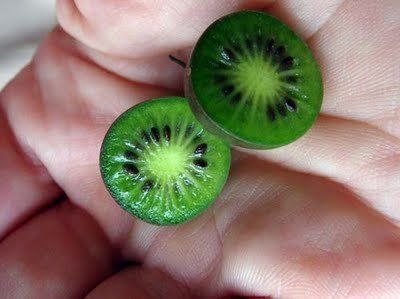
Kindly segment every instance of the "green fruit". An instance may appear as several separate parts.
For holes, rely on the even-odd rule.
[[[268,149],[285,145],[301,137],[313,125],[321,108],[323,93],[321,74],[318,66],[306,44],[287,26],[275,18],[262,12],[245,11],[228,15],[214,22],[202,35],[194,48],[187,71],[185,93],[191,100],[190,104],[197,118],[210,130],[232,143],[243,147]]]
[[[103,179],[107,188],[112,196],[122,208],[146,222],[159,225],[170,225],[182,223],[196,217],[212,204],[220,193],[226,181],[229,172],[231,156],[229,144],[206,131],[193,115],[186,99],[175,97],[168,97],[149,101],[138,105],[126,111],[112,124],[103,141],[100,157],[100,166]]]

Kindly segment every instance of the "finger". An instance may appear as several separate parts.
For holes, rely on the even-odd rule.
[[[152,56],[162,53],[166,53],[193,45],[205,28],[215,20],[228,13],[242,9],[257,9],[270,10],[266,8],[275,1],[272,0],[260,1],[245,1],[241,0],[229,1],[204,1],[200,3],[193,0],[184,2],[171,0],[159,2],[127,1],[117,1],[113,0],[101,1],[73,0],[59,0],[57,9],[59,21],[65,30],[89,46],[110,54],[132,58]],[[285,21],[289,22],[300,34],[307,38],[320,28],[335,11],[343,0],[317,1],[305,1],[283,0],[275,3],[271,10]]]
[[[89,46],[110,54],[133,58],[152,56],[192,45],[194,38],[199,36],[204,28],[218,17],[235,10],[244,2],[239,0],[219,2],[209,0],[200,2],[192,1],[164,1],[154,2],[132,1],[117,1],[113,0],[101,1],[89,1],[59,0],[57,4],[57,12],[59,21],[66,31]]]
[[[398,124],[400,117],[400,60],[400,55],[398,48],[400,41],[400,24],[399,20],[400,8],[397,1],[379,1],[369,0],[367,1],[346,1],[324,27],[310,41],[312,47],[317,50],[316,53],[323,71],[325,88],[325,95],[323,105],[323,112],[334,116],[366,122],[371,124],[399,138],[400,134],[400,128]]]
[[[273,3],[267,10],[269,12],[276,16],[290,26],[297,33],[305,39],[309,38],[321,28],[322,28],[327,21],[333,16],[345,0],[332,0],[326,1],[314,0],[310,1],[304,0],[280,0]]]
[[[397,139],[390,135],[382,133],[379,129],[365,124],[343,119],[320,116],[318,121],[309,133],[290,145],[270,151],[257,151],[252,153],[264,159],[268,159],[299,171],[320,175],[341,183],[352,190],[362,200],[368,205],[374,208],[396,223],[400,220],[400,214],[397,208],[400,191],[400,145]]]
[[[6,107],[13,96],[13,92],[12,88],[6,88],[0,95],[0,182],[0,240],[9,232],[21,223],[25,221],[38,210],[45,206],[59,195],[60,191],[49,175],[46,169],[43,165],[34,155],[23,134],[14,135],[12,126],[10,128],[9,116],[5,111]],[[22,80],[18,79],[13,82],[19,88],[24,88]],[[24,82],[32,82],[32,78],[26,77]]]
[[[180,299],[193,298],[184,287],[163,273],[155,269],[140,269],[137,267],[131,267],[118,273],[104,281],[85,297],[88,299],[101,299],[124,298],[159,299],[157,298],[174,299]]]
[[[291,0],[269,1],[211,1],[199,4],[194,1],[164,1],[162,6],[150,4],[143,4],[139,1],[119,1],[109,0],[96,3],[83,0],[59,0],[57,9],[60,22],[65,29],[79,40],[89,47],[83,47],[82,51],[86,53],[97,63],[107,69],[131,80],[164,86],[176,89],[181,87],[182,71],[179,67],[168,61],[167,55],[184,49],[183,59],[187,61],[190,50],[200,35],[214,20],[223,15],[238,9],[258,9],[267,11],[277,16],[292,26],[294,30],[307,39],[314,33],[335,13],[342,1],[338,0],[304,2]]]
[[[25,224],[2,242],[0,246],[0,298],[81,298],[107,276],[111,274],[113,269],[113,255],[109,245],[103,233],[92,218],[86,212],[66,202],[59,206],[52,208]]]
[[[183,76],[184,68],[171,61],[167,55],[163,55],[146,58],[134,59],[112,56],[93,49],[81,44],[80,45],[79,50],[101,67],[127,79],[135,82],[153,85],[174,90],[176,94],[182,94],[183,86]],[[187,51],[174,51],[174,55],[178,56],[182,61],[188,61]]]
[[[271,166],[265,171],[266,166],[260,161],[249,158],[237,164],[227,188],[230,193],[225,193],[215,207],[216,223],[222,237],[221,261],[214,280],[208,281],[207,285],[211,288],[215,285],[234,291],[241,290],[244,294],[269,295],[273,298],[347,298],[351,297],[360,298],[390,297],[398,293],[397,282],[400,278],[393,263],[397,265],[399,242],[398,230],[375,215],[364,206],[359,204],[352,194],[336,184],[317,178]],[[392,279],[389,285],[377,278],[382,274]]]

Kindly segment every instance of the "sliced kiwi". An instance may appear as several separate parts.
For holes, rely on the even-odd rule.
[[[321,74],[318,66],[306,44],[287,26],[275,18],[262,12],[246,11],[228,15],[216,21],[205,31],[194,48],[187,71],[185,93],[191,100],[190,104],[195,114],[205,127],[236,145],[251,148],[272,148],[288,144],[303,135],[314,123],[320,111],[323,93]]]
[[[221,191],[225,183],[229,172],[231,156],[229,144],[217,137],[206,131],[193,115],[186,99],[175,97],[168,97],[149,101],[135,106],[124,113],[112,124],[103,141],[100,157],[100,166],[103,179],[111,195],[122,208],[146,222],[159,225],[170,225],[182,223],[197,216],[213,203]]]

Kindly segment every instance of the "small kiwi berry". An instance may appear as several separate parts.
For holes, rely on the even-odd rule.
[[[320,70],[307,45],[287,26],[275,18],[263,12],[245,11],[228,15],[211,24],[201,37],[195,46],[187,69],[185,95],[191,99],[190,104],[196,116],[206,128],[236,145],[251,148],[275,148],[292,142],[303,135],[314,123],[319,113],[322,104],[323,88]]]
[[[100,157],[100,169],[105,184],[111,195],[122,208],[141,219],[147,222],[158,225],[170,225],[182,223],[196,217],[212,204],[220,193],[226,181],[229,172],[231,157],[230,148],[228,143],[206,131],[193,115],[187,99],[176,97],[169,97],[148,101],[135,106],[125,112],[112,124],[105,137],[102,145]]]

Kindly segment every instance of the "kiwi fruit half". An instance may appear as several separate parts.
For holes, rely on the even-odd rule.
[[[323,88],[320,70],[307,45],[289,28],[279,20],[263,12],[244,11],[228,15],[211,24],[196,44],[187,67],[185,93],[191,100],[190,104],[196,116],[206,128],[237,145],[250,148],[274,148],[290,143],[304,134],[314,123],[320,111],[323,94]]]
[[[112,196],[121,207],[135,216],[147,222],[158,225],[170,225],[182,223],[197,216],[213,203],[221,191],[225,183],[229,172],[231,158],[230,147],[228,143],[206,131],[194,116],[186,99],[177,97],[169,97],[148,101],[135,106],[125,112],[112,124],[103,141],[100,157],[100,170],[106,186]]]

